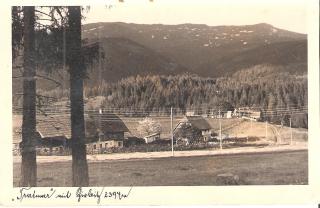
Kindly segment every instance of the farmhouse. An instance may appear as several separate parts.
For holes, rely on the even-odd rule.
[[[71,135],[71,130],[69,117],[63,116],[37,116],[36,134],[37,146],[39,151],[51,153],[60,153],[64,148],[69,147],[70,143]],[[15,154],[19,154],[19,147],[22,140],[21,135],[22,129],[21,131],[22,123],[22,115],[13,115],[13,146],[14,144],[13,150]]]
[[[195,130],[199,132],[201,132],[201,139],[199,139],[205,142],[207,142],[211,137],[211,130],[212,128],[208,122],[201,116],[186,116],[181,120],[175,128],[174,130],[174,134],[179,131],[182,133],[177,137],[181,137],[180,139],[184,140],[189,139],[187,140],[194,139],[193,137],[197,137]],[[188,133],[183,131],[187,131],[186,127],[187,128],[189,128],[190,126],[193,130],[192,131]],[[190,143],[190,141],[186,142],[189,143]],[[176,139],[179,140],[179,138]],[[195,138],[198,139],[200,138]]]
[[[124,133],[128,131],[128,130],[122,121],[116,114],[89,115],[85,114],[85,124],[87,148],[88,151],[108,148],[123,147]],[[37,132],[37,147],[40,152],[49,153],[60,153],[71,146],[71,130],[70,115],[66,114],[65,115],[43,116],[37,116],[37,124],[36,128]],[[22,140],[21,137],[22,115],[13,115],[13,148],[14,154],[19,154],[19,148]]]
[[[97,113],[91,114],[86,117],[86,136],[88,141],[87,146],[87,152],[101,152],[105,151],[109,148],[122,148],[124,141],[124,134],[129,131],[128,129],[120,117],[113,113],[101,113]]]

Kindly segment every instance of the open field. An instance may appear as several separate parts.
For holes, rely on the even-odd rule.
[[[262,153],[250,153],[235,155],[196,156],[190,157],[176,157],[140,159],[114,160],[95,162],[89,160],[90,186],[173,186],[206,185],[227,185],[218,180],[218,175],[228,173],[239,176],[239,185],[272,185],[295,184],[308,184],[308,155],[306,150],[301,151]],[[71,186],[71,161],[60,162],[38,163],[38,186]],[[18,186],[20,171],[20,163],[16,161],[13,165],[13,180],[14,186]]]

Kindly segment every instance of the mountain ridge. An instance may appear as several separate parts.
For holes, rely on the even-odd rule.
[[[251,67],[252,65],[230,60],[228,58],[239,60],[248,61],[248,63],[260,64],[278,62],[271,59],[278,59],[274,54],[265,52],[263,50],[272,51],[269,47],[274,47],[278,51],[282,58],[281,65],[291,65],[292,59],[284,57],[282,53],[288,53],[287,47],[294,49],[293,45],[303,42],[304,46],[293,52],[301,62],[306,62],[307,35],[280,29],[266,23],[262,23],[251,25],[240,25],[232,26],[228,25],[216,26],[209,26],[205,24],[192,24],[188,23],[175,25],[153,24],[141,24],[117,22],[90,23],[83,26],[83,37],[92,40],[97,40],[105,38],[121,38],[128,39],[147,49],[146,51],[165,59],[187,72],[209,77],[219,77],[231,72],[240,70],[244,67]],[[130,69],[132,63],[136,63],[141,66],[143,64],[127,59],[122,62],[122,71],[129,71],[128,75],[134,75]],[[136,71],[136,75],[142,72],[146,75],[148,68],[144,68]],[[265,57],[257,57],[257,54],[268,55]],[[128,53],[133,53],[129,47],[123,46],[129,50]],[[111,52],[106,49],[106,57]],[[282,47],[277,47],[278,42]],[[156,62],[154,66],[160,66]],[[300,72],[306,72],[305,68]],[[163,73],[160,69],[157,73]],[[125,72],[121,76],[127,76]],[[163,74],[167,74],[166,69]],[[235,64],[230,67],[233,62]],[[127,65],[126,60],[129,62]]]

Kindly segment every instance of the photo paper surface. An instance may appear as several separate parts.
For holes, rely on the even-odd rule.
[[[216,204],[299,204],[319,201],[319,165],[316,159],[319,155],[319,42],[318,3],[314,1],[198,1],[139,1],[126,1],[83,2],[67,5],[62,1],[53,6],[41,1],[28,4],[18,1],[4,4],[4,45],[2,50],[5,61],[2,77],[4,85],[4,101],[1,110],[4,135],[1,144],[3,158],[2,183],[1,203],[16,205],[175,205]]]

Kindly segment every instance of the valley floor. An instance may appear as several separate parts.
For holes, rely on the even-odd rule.
[[[272,185],[295,184],[308,184],[308,158],[307,145],[296,144],[294,145],[288,145],[272,146],[261,148],[238,148],[222,150],[187,151],[179,152],[175,152],[175,157],[171,157],[171,152],[137,153],[102,155],[88,155],[90,182],[90,186],[171,186],[206,185],[229,185],[219,180],[219,174],[235,175],[239,177],[238,185]],[[71,186],[71,157],[57,156],[41,156],[37,158],[38,162],[38,186]],[[18,186],[20,174],[20,163],[19,158],[15,157],[13,167],[13,180],[14,186]]]

